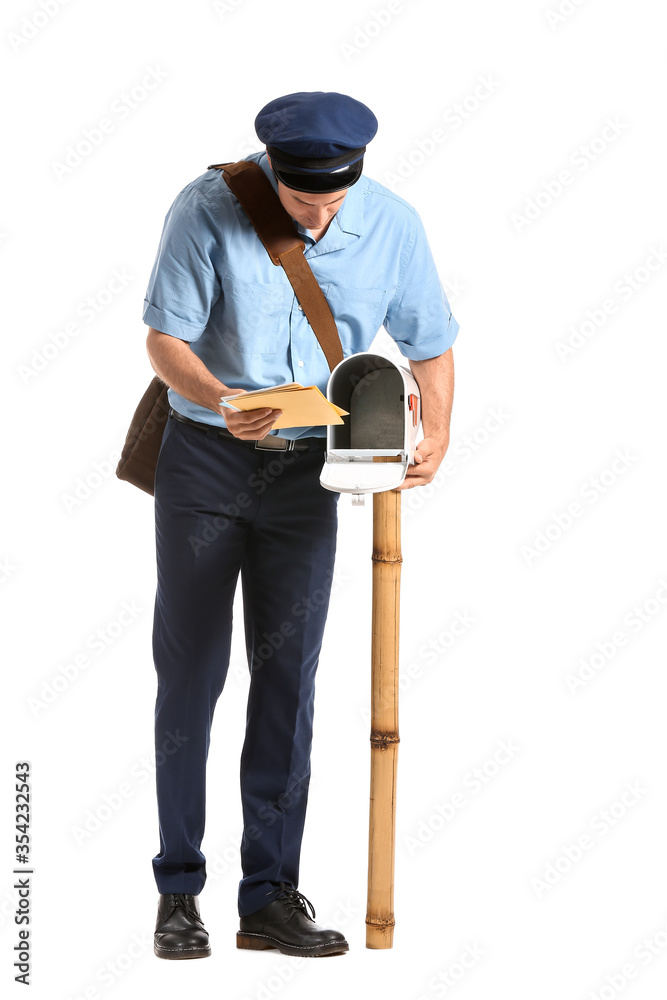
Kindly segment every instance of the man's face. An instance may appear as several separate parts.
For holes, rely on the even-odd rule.
[[[278,185],[278,192],[281,203],[291,217],[308,230],[317,231],[327,226],[342,204],[347,193],[347,189],[322,194],[318,193],[297,191],[287,187],[276,178]]]

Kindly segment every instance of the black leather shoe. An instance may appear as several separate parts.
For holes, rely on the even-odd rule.
[[[349,948],[347,941],[339,931],[323,928],[314,922],[315,912],[311,902],[297,890],[281,882],[279,896],[258,911],[240,918],[240,929],[237,935],[237,948],[258,950],[276,949],[285,954],[316,957],[347,952]],[[306,902],[312,912],[312,917],[307,913]]]
[[[190,959],[210,956],[211,952],[208,934],[204,927],[200,914],[197,895],[173,893],[160,894],[154,940],[154,952],[158,957],[168,959]]]

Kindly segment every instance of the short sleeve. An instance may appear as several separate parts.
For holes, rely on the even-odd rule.
[[[143,319],[146,324],[159,331],[190,342],[198,340],[207,325],[212,307],[221,295],[219,264],[221,249],[219,228],[212,215],[210,206],[202,193],[190,185],[179,193],[165,218],[162,235],[149,281],[144,304]]]
[[[415,361],[428,359],[445,353],[453,344],[460,326],[453,316],[442,285],[440,281],[422,222],[415,212],[415,223],[407,250],[407,259],[395,294],[388,306],[384,323],[385,328],[407,358]]]

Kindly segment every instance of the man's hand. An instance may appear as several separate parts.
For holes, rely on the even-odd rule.
[[[422,423],[424,438],[415,449],[414,464],[409,466],[403,484],[396,490],[407,489],[427,484],[433,479],[449,445],[449,432],[454,386],[453,350],[449,348],[444,354],[431,359],[410,362],[411,369],[420,389],[421,397]]]
[[[213,376],[191,349],[189,343],[150,328],[147,337],[147,350],[151,364],[156,373],[165,383],[187,399],[224,416],[227,428],[233,435],[241,439],[261,439],[265,437],[282,411],[264,408],[246,412],[236,411],[220,406],[220,397],[245,392],[245,390],[230,388]]]
[[[398,491],[424,485],[432,481],[447,450],[449,442],[448,436],[446,441],[429,438],[424,438],[416,448],[414,458],[414,464],[408,467],[404,482],[393,491]]]
[[[270,431],[275,421],[283,411],[275,409],[264,408],[248,411],[235,411],[225,407],[220,407],[220,412],[224,416],[227,429],[235,436],[240,439],[263,439]],[[231,390],[230,395],[235,391]]]

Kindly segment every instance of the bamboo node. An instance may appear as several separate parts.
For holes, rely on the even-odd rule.
[[[382,750],[388,749],[390,745],[398,744],[400,741],[398,734],[386,733],[375,730],[371,731],[370,740],[372,747]]]
[[[394,557],[390,558],[373,554],[371,558],[373,562],[380,563],[394,564],[395,563],[399,564],[403,562],[402,556]]]
[[[388,918],[376,918],[366,917],[365,923],[370,926],[376,927],[381,929],[395,926],[395,920],[393,915]]]

